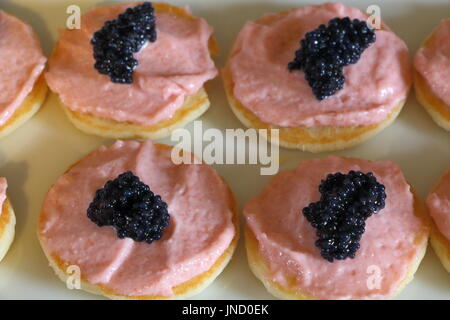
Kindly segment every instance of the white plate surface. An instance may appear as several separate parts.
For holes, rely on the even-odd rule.
[[[79,291],[66,289],[65,284],[59,281],[50,269],[38,243],[36,232],[37,219],[44,196],[51,185],[72,163],[103,144],[111,144],[109,140],[83,134],[72,126],[58,106],[55,94],[50,94],[41,110],[35,117],[14,133],[0,141],[0,175],[7,177],[9,182],[8,192],[16,211],[17,221],[16,237],[10,251],[0,265],[0,299],[95,299],[100,297]],[[450,134],[439,128],[419,105],[411,94],[402,113],[394,124],[376,137],[360,146],[336,154],[378,160],[394,160],[401,166],[408,180],[423,198],[450,165]],[[205,18],[215,29],[215,34],[221,49],[221,55],[217,62],[218,66],[222,67],[236,34],[247,20],[254,19],[267,12],[274,12],[320,1],[254,1],[170,0],[172,4],[189,5],[194,13]],[[410,0],[384,1],[342,1],[365,10],[370,4],[380,5],[383,20],[409,45],[411,55],[415,52],[424,38],[442,18],[450,18],[450,4],[449,0],[417,1]],[[39,35],[46,53],[50,53],[57,37],[57,30],[65,26],[67,5],[78,4],[83,12],[92,6],[107,4],[113,1],[77,0],[0,0],[0,8],[29,22]],[[232,261],[219,278],[206,290],[195,298],[201,299],[273,299],[248,269],[243,244],[241,240],[239,247]],[[450,276],[442,267],[430,247],[413,281],[400,295],[398,299],[450,299]],[[259,165],[213,165],[229,183],[235,193],[241,208],[246,201],[259,192],[269,177],[259,175]],[[209,90],[212,107],[202,118],[204,127],[229,128],[242,128],[240,122],[234,117],[227,104],[221,80],[217,78],[210,83]],[[294,168],[299,161],[325,156],[281,149],[281,170]],[[168,138],[161,142],[173,144]]]

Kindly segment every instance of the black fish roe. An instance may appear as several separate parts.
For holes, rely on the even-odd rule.
[[[370,172],[366,174],[359,171],[350,171],[348,174],[338,173],[328,175],[326,180],[322,180],[319,189],[321,196],[320,201],[312,203],[303,209],[303,213],[306,218],[317,231],[318,240],[316,242],[316,246],[320,248],[322,257],[332,263],[335,259],[341,260],[349,257],[354,258],[357,251],[360,247],[359,241],[365,230],[365,220],[373,214],[385,207],[386,194],[384,185],[378,183],[374,175]]]
[[[147,41],[155,42],[157,37],[155,25],[154,9],[149,1],[128,9],[113,20],[107,21],[101,29],[94,33],[91,43],[93,48],[95,62],[94,67],[102,74],[108,75],[112,82],[129,84],[133,83],[132,74],[139,62],[132,55],[139,51]]]
[[[351,20],[348,16],[344,18],[335,18],[329,21],[327,26],[323,24],[313,31],[306,33],[305,38],[300,41],[300,48],[295,53],[295,59],[288,64],[289,71],[298,70],[303,70],[307,81],[317,99],[322,100],[332,95],[339,90],[343,88],[345,80],[343,73],[343,67],[357,62],[364,50],[370,46],[376,39],[375,31],[368,26],[366,22],[355,19]]]
[[[155,195],[150,189],[149,186],[140,181],[132,172],[128,171],[121,174],[116,178],[107,182],[104,187],[96,191],[96,194],[87,211],[87,217],[100,227],[105,226],[112,226],[116,229],[118,238],[123,238],[127,237],[139,242],[143,241],[150,243],[161,238],[164,230],[168,225],[170,217],[167,208],[167,204],[163,201],[159,195]]]

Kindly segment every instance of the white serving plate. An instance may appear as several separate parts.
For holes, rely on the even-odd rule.
[[[36,225],[42,201],[51,184],[74,162],[102,144],[111,144],[109,140],[83,134],[71,125],[58,105],[55,94],[49,94],[44,106],[35,117],[14,133],[0,141],[0,175],[8,177],[9,187],[8,192],[15,208],[17,219],[16,238],[8,254],[0,264],[0,299],[98,299],[98,296],[67,288],[53,273],[39,245],[36,235]],[[450,165],[450,134],[439,128],[419,105],[411,93],[402,113],[393,125],[374,138],[360,146],[336,153],[343,156],[358,157],[376,160],[394,160],[401,166],[408,180],[423,198]],[[257,1],[169,0],[174,4],[190,6],[194,14],[205,18],[215,29],[215,35],[221,49],[221,56],[217,60],[218,66],[222,67],[235,37],[245,22],[268,12],[273,12],[322,1]],[[378,1],[355,1],[342,2],[365,10],[370,4],[380,5],[382,18],[408,44],[412,56],[426,36],[441,19],[450,17],[450,2],[446,0],[420,1],[416,0]],[[0,0],[0,8],[21,18],[31,24],[40,37],[46,54],[50,53],[57,37],[57,30],[65,26],[67,5],[78,4],[83,12],[92,6],[108,4],[114,1],[76,0]],[[232,261],[219,278],[206,290],[194,298],[201,299],[273,299],[247,267],[243,240]],[[413,281],[400,295],[398,299],[450,299],[450,276],[444,269],[430,247]],[[228,182],[239,200],[240,209],[248,199],[257,194],[270,177],[259,175],[259,165],[213,165]],[[221,80],[217,78],[207,85],[212,107],[202,118],[204,128],[215,127],[221,129],[243,127],[228,108]],[[280,170],[294,168],[298,162],[328,154],[315,155],[298,151],[280,149]],[[160,142],[173,144],[168,138]]]

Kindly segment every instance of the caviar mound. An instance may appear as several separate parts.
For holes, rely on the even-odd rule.
[[[116,19],[107,21],[101,29],[94,33],[91,43],[93,47],[93,54],[95,61],[94,67],[98,72],[109,76],[112,82],[119,83],[129,84],[133,83],[132,73],[138,65],[138,61],[133,57],[133,53],[138,52],[144,45],[148,41],[155,42],[157,38],[156,30],[155,26],[156,20],[154,13],[154,8],[150,2],[146,2],[128,9]]]
[[[305,38],[300,41],[300,48],[295,53],[295,57],[288,65],[289,71],[298,70],[303,70],[305,73],[305,78],[317,99],[322,100],[332,95],[344,87],[345,79],[343,72],[343,67],[358,62],[364,50],[368,48],[376,39],[375,31],[368,26],[366,22],[356,19],[351,20],[348,16],[344,18],[335,18],[329,21],[327,26],[323,24],[313,31],[306,33]]]
[[[97,190],[93,200],[88,207],[87,214],[88,218],[100,227],[105,226],[112,226],[116,229],[118,237],[122,239],[127,237],[139,242],[143,241],[150,243],[161,238],[165,229],[169,224],[170,217],[167,208],[167,204],[163,201],[159,195],[155,195],[150,189],[149,186],[140,181],[130,170],[119,175],[116,179],[108,181],[102,189]]]
[[[370,172],[366,174],[359,171],[350,171],[348,174],[338,173],[328,175],[326,179],[321,182],[319,189],[321,196],[320,200],[311,204],[303,209],[303,214],[313,227],[317,229],[317,237],[316,246],[320,248],[322,257],[331,262],[348,258],[354,258],[360,246],[359,242],[365,230],[365,220],[385,207],[386,194],[384,185],[378,183],[375,176]]]

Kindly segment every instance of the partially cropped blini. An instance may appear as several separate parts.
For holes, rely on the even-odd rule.
[[[136,2],[116,4],[94,8],[83,15],[81,19],[81,29],[62,31],[49,62],[49,70],[46,75],[49,86],[59,97],[63,107],[71,122],[78,128],[87,133],[115,139],[157,139],[169,136],[174,129],[182,127],[203,114],[209,107],[210,103],[204,87],[206,81],[213,79],[218,73],[210,54],[217,54],[217,47],[212,37],[213,30],[204,19],[194,17],[189,10],[163,3]],[[129,32],[121,31],[119,38],[117,30],[129,30]]]
[[[411,67],[406,44],[382,23],[380,29],[374,30],[366,24],[367,16],[359,10],[339,3],[326,3],[275,13],[270,13],[246,24],[239,33],[222,74],[230,105],[236,116],[246,127],[279,129],[279,144],[284,147],[313,152],[320,152],[344,149],[358,144],[370,138],[393,122],[401,110],[406,99],[412,82]]]
[[[427,200],[427,207],[432,220],[432,224],[430,239],[433,248],[446,270],[450,273],[450,171],[442,176],[437,184],[429,194]]]
[[[15,216],[14,211],[9,200],[6,195],[7,183],[5,178],[1,177],[0,180],[0,236],[0,261],[4,258],[10,247],[14,239],[16,219]]]
[[[8,135],[27,121],[38,111],[45,99],[47,91],[47,86],[42,74],[46,63],[46,59],[42,51],[39,40],[30,25],[5,12],[0,10],[0,119],[0,138]]]
[[[422,44],[415,56],[414,63],[415,70],[414,81],[416,96],[418,100],[437,124],[446,130],[450,131],[450,34],[450,19],[446,19],[441,21],[437,27],[427,38]]]
[[[150,142],[118,141],[109,147],[101,147],[76,163],[52,186],[44,201],[39,221],[38,234],[43,250],[56,274],[65,281],[74,268],[80,268],[81,289],[115,299],[180,299],[195,295],[208,286],[223,270],[233,255],[238,239],[238,219],[234,197],[224,180],[207,164],[175,164],[172,160],[172,153],[182,153],[182,150]],[[185,151],[184,156],[193,155]]]
[[[256,277],[260,279],[268,291],[278,298],[287,299],[385,299],[394,297],[411,281],[426,251],[429,229],[423,206],[406,181],[398,165],[390,161],[375,161],[330,156],[326,158],[301,162],[296,169],[279,173],[270,180],[261,193],[249,201],[244,208],[246,245],[249,265]]]

